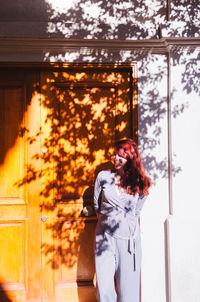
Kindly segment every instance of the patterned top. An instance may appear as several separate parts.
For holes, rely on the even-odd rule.
[[[117,238],[126,239],[134,238],[138,235],[139,229],[138,220],[141,210],[146,199],[146,196],[140,196],[139,194],[133,195],[129,194],[125,192],[119,193],[115,183],[115,172],[111,170],[104,170],[99,173],[97,177],[95,182],[94,195],[94,207],[96,211],[99,215],[98,225],[101,229],[101,231],[106,232]]]

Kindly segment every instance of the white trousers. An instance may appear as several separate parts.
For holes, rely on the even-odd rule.
[[[141,257],[141,243],[140,234],[134,242],[135,251],[130,253],[129,248],[130,240],[116,238],[112,236],[107,233],[102,233],[98,231],[96,235],[95,252],[95,261],[97,284],[97,298],[99,302],[140,302],[140,279]],[[117,291],[116,293],[115,286],[115,277],[116,279]]]

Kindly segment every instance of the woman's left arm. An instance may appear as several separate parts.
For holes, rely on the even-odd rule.
[[[138,218],[139,217],[144,204],[147,198],[148,197],[144,195],[140,195],[137,202],[136,207],[135,214]]]

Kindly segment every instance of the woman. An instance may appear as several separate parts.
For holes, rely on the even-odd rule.
[[[135,302],[139,302],[140,275],[141,257],[141,247],[140,232],[138,220],[142,207],[148,194],[148,190],[151,185],[150,179],[146,175],[144,170],[136,143],[130,139],[118,141],[115,145],[114,161],[115,171],[109,170],[101,171],[98,175],[95,182],[94,197],[94,207],[98,217],[96,233],[95,256],[95,260],[97,283],[97,297],[99,302]],[[117,285],[117,294],[115,288],[115,276]]]

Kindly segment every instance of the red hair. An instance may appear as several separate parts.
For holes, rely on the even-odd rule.
[[[148,195],[148,189],[149,189],[151,185],[151,181],[149,177],[147,176],[141,160],[137,144],[131,139],[125,139],[119,141],[115,143],[116,152],[122,157],[128,160],[127,161],[127,162],[124,166],[124,172],[122,176],[122,186],[126,188],[129,194],[135,195],[137,193],[141,195]]]

